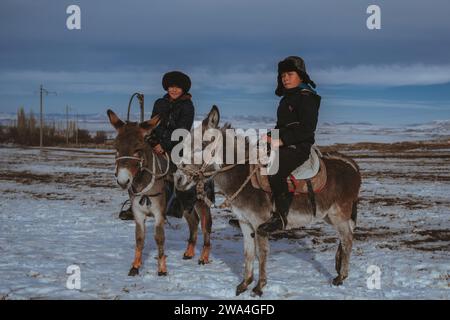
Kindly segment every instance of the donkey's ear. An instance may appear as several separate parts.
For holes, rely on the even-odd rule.
[[[151,119],[140,123],[139,126],[144,133],[144,135],[147,134],[159,125],[160,121],[160,115],[157,115],[152,118]]]
[[[121,127],[125,125],[125,123],[110,109],[108,109],[107,112],[107,114],[111,123],[116,130],[120,129]]]
[[[202,122],[202,126],[204,130],[214,128],[218,128],[218,126],[220,119],[220,115],[218,107],[215,105],[214,104],[212,108],[210,111],[207,116]]]

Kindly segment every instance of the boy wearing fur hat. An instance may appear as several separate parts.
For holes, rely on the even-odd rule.
[[[151,117],[159,115],[161,120],[159,124],[153,131],[148,140],[154,151],[159,154],[163,154],[166,152],[170,155],[172,149],[179,141],[172,141],[171,137],[174,130],[181,128],[190,131],[193,124],[195,109],[189,92],[191,85],[191,80],[187,75],[179,71],[173,71],[165,74],[162,80],[162,86],[167,93],[162,97],[155,101]],[[168,196],[171,200],[168,206],[167,215],[181,216],[180,202],[173,196],[172,183],[168,187]],[[193,206],[195,193],[191,192],[189,193],[180,193],[179,195],[183,202],[184,206]],[[124,220],[132,220],[133,216],[131,207],[120,212],[119,217]],[[172,170],[174,168],[173,162],[171,163]]]
[[[272,232],[285,229],[287,222],[287,217],[293,196],[288,190],[286,179],[292,172],[309,158],[311,146],[315,143],[315,134],[321,97],[313,90],[316,86],[307,73],[303,59],[296,56],[290,56],[278,63],[278,84],[275,94],[281,98],[277,111],[277,124],[275,129],[279,129],[279,139],[273,139],[269,136],[264,137],[272,147],[279,147],[279,169],[276,174],[268,176],[271,188],[275,210],[269,220],[259,226],[258,234],[265,236]]]
[[[161,154],[165,152],[169,154],[178,141],[171,141],[171,136],[174,130],[181,128],[191,130],[194,118],[195,109],[191,99],[192,97],[189,92],[191,85],[191,79],[185,74],[178,71],[174,71],[164,74],[162,81],[162,86],[167,93],[162,98],[155,100],[153,111],[151,117],[159,114],[161,119],[160,123],[152,133],[152,144],[154,151]]]

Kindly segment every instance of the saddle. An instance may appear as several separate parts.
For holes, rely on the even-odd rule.
[[[300,166],[293,171],[287,179],[288,187],[290,192],[294,193],[294,195],[305,194],[312,192],[315,193],[322,191],[326,184],[327,180],[327,172],[326,167],[319,149],[315,146],[312,146],[309,158]],[[257,189],[261,189],[272,194],[267,173],[267,166],[262,166],[251,178],[252,186]],[[255,164],[250,164],[250,173],[254,168]]]

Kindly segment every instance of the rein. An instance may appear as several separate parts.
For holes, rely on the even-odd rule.
[[[145,194],[150,191],[154,184],[156,180],[161,178],[167,175],[169,171],[170,165],[170,160],[167,152],[163,153],[167,161],[167,165],[166,170],[162,172],[161,164],[159,159],[152,150],[153,161],[152,162],[152,169],[148,168],[144,165],[145,157],[124,156],[116,158],[116,167],[118,161],[126,159],[131,160],[137,160],[139,164],[139,172],[145,171],[151,174],[152,178],[147,186],[139,192],[134,192],[132,186],[130,186],[129,191],[133,196],[142,196],[140,195],[154,196],[152,197],[159,195],[159,193],[154,195]],[[158,164],[159,171],[163,173],[157,173],[156,164]]]
[[[217,170],[213,171],[206,172],[206,168],[207,168],[209,164],[205,162],[200,169],[196,170],[184,168],[178,168],[182,171],[187,175],[192,178],[197,177],[199,181],[197,183],[196,187],[197,195],[197,199],[198,199],[204,202],[209,206],[214,206],[221,209],[228,207],[230,207],[233,201],[248,183],[252,177],[260,167],[260,165],[255,165],[255,167],[249,174],[240,187],[229,197],[224,194],[225,200],[219,206],[215,206],[207,196],[204,187],[205,182],[207,179],[213,179],[217,175],[232,169],[238,165],[234,164],[227,166],[223,167]]]
[[[177,167],[192,179],[197,176],[198,180],[196,187],[197,195],[197,199],[201,200],[211,207],[213,205],[218,208],[222,209],[228,207],[230,207],[233,201],[248,183],[251,179],[251,178],[261,166],[260,164],[256,165],[253,170],[249,172],[249,174],[240,187],[229,197],[224,194],[225,200],[219,206],[215,206],[208,198],[204,189],[205,180],[212,179],[217,175],[224,172],[232,169],[239,164],[234,164],[219,168],[218,170],[212,171],[206,171],[207,167],[212,164],[209,162],[205,162],[200,169],[196,170],[185,168]],[[220,140],[216,139],[214,142],[214,147],[218,144]],[[244,164],[246,164],[249,159],[245,159]]]

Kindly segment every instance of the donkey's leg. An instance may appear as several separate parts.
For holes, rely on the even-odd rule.
[[[253,279],[253,267],[255,256],[255,240],[252,236],[252,234],[255,234],[255,231],[249,223],[240,220],[239,223],[243,234],[244,244],[245,267],[244,274],[244,278],[242,282],[237,286],[236,291],[236,295],[238,295],[245,291],[250,284],[252,283]]]
[[[207,264],[211,261],[209,261],[210,247],[211,249],[210,237],[212,224],[211,211],[209,206],[202,201],[196,203],[196,208],[197,212],[199,213],[203,235],[203,239],[204,241],[202,250],[200,258],[198,262],[200,264]]]
[[[335,268],[338,275],[341,269],[342,246],[340,241],[336,252],[335,259]],[[329,216],[324,216],[323,220],[334,227],[334,225]]]
[[[165,239],[164,228],[164,218],[161,212],[160,214],[155,214],[155,224],[154,229],[155,235],[155,239],[158,249],[158,276],[167,276],[166,257],[164,253],[164,243]]]
[[[195,246],[197,241],[198,231],[198,227],[199,219],[196,213],[194,212],[189,212],[185,210],[183,214],[188,224],[189,230],[190,235],[189,233],[188,245],[186,251],[184,252],[183,259],[191,259],[194,257],[195,253]]]
[[[334,285],[341,285],[348,276],[349,268],[349,264],[352,247],[353,238],[353,234],[352,229],[350,225],[350,221],[344,221],[334,226],[339,233],[340,243],[336,255],[336,260],[335,265],[339,276],[332,280]]]
[[[335,259],[335,268],[337,273],[339,274],[341,269],[342,263],[342,245],[340,241],[339,244],[338,248],[336,252]]]
[[[136,242],[135,253],[135,257],[131,268],[128,275],[130,276],[134,276],[138,275],[142,262],[142,253],[144,245],[146,228],[145,224],[146,216],[141,212],[133,209],[134,218],[135,222],[135,234]]]
[[[256,241],[257,251],[259,263],[259,280],[257,284],[253,289],[253,293],[258,296],[261,296],[263,293],[262,288],[266,285],[267,281],[266,267],[268,254],[269,254],[269,242],[268,237],[263,237],[256,234]]]

